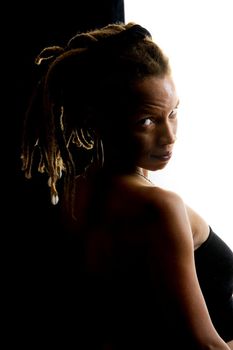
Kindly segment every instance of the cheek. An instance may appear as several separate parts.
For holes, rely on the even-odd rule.
[[[177,118],[174,122],[173,126],[173,130],[174,134],[176,134],[178,125],[178,121]]]
[[[141,132],[137,132],[127,127],[127,126],[119,128],[116,126],[107,132],[109,133],[105,133],[105,143],[108,150],[111,153],[122,159],[127,159],[127,161],[132,160],[132,162],[143,158],[148,156],[151,152],[154,147],[155,142],[154,137],[149,133]]]
[[[154,139],[152,138],[150,134],[145,134],[142,133],[138,134],[134,134],[132,138],[132,146],[136,155],[140,156],[145,155],[149,153],[153,147],[154,143]]]
[[[103,137],[105,146],[107,148],[108,152],[121,157],[122,158],[126,158],[133,157],[137,153],[140,148],[140,143],[134,136],[130,130],[124,129],[123,128],[119,129],[116,127],[117,128],[112,128],[112,130],[107,133],[104,133]]]
[[[140,158],[146,153],[148,153],[147,148],[147,143],[145,139],[145,138],[137,136],[131,133],[123,134],[122,133],[119,135],[118,142],[117,153],[122,155],[120,156],[123,158],[130,159],[134,161]]]

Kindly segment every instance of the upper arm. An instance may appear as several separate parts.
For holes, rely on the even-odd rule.
[[[157,215],[156,231],[150,230],[151,245],[150,245],[152,260],[156,270],[158,273],[158,265],[160,270],[159,273],[163,279],[163,283],[168,293],[169,293],[179,309],[185,323],[191,331],[193,338],[201,345],[211,342],[222,343],[212,323],[201,291],[196,273],[194,255],[193,239],[190,225],[187,213],[183,201],[176,194],[168,192],[163,198],[159,210],[159,215]]]

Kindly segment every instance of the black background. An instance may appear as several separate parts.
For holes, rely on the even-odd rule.
[[[56,1],[43,1],[8,2],[1,10],[1,32],[2,36],[1,45],[1,83],[2,87],[1,132],[2,149],[1,156],[1,226],[3,269],[2,279],[4,294],[2,298],[4,312],[3,316],[4,330],[8,344],[24,345],[25,339],[31,335],[26,332],[31,332],[37,315],[42,315],[38,311],[41,306],[39,294],[52,284],[50,277],[54,266],[52,262],[55,257],[50,249],[57,244],[57,239],[61,236],[57,210],[50,204],[47,187],[39,176],[31,180],[26,180],[21,170],[20,149],[22,123],[32,89],[36,82],[34,59],[41,49],[47,46],[65,44],[69,38],[78,32],[96,28],[118,21],[124,22],[124,0],[110,0]],[[36,322],[45,322],[46,314],[44,320]]]
[[[2,50],[4,62],[2,66],[2,75],[4,75],[4,93],[2,113],[2,176],[2,202],[4,210],[2,215],[7,232],[6,236],[12,235],[18,239],[33,235],[35,231],[40,231],[52,216],[47,190],[44,186],[40,187],[41,180],[39,176],[27,181],[21,171],[20,147],[22,128],[22,123],[32,89],[37,80],[34,61],[35,57],[44,47],[54,45],[64,45],[70,37],[79,32],[103,26],[113,22],[124,21],[124,0],[104,0],[66,1],[43,1],[9,3],[2,13],[5,23],[2,33],[3,41]]]

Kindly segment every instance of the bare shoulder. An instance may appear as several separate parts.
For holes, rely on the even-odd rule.
[[[188,237],[189,244],[193,245],[192,233],[185,204],[181,196],[174,192],[155,186],[145,185],[138,181],[133,182],[131,178],[125,178],[121,179],[117,179],[117,185],[112,187],[111,192],[111,199],[109,202],[108,208],[114,216],[125,218],[128,223],[131,219],[133,223],[140,221],[141,225],[143,225],[143,237],[147,236],[159,245],[164,244],[169,241],[177,241],[179,245],[186,241]]]
[[[145,199],[150,210],[149,223],[147,226],[147,233],[156,251],[171,253],[173,255],[176,251],[177,255],[184,251],[185,253],[192,252],[194,248],[192,230],[184,201],[180,195],[175,192],[156,187],[147,188],[145,195],[144,196],[144,201]]]
[[[162,210],[168,209],[177,208],[177,205],[180,206],[184,207],[184,202],[181,196],[176,193],[172,191],[168,190],[158,187],[152,187],[151,191],[150,192],[150,198],[154,204],[160,208]]]
[[[140,212],[142,216],[143,215],[150,213],[152,221],[156,224],[161,220],[161,224],[167,222],[171,222],[172,218],[178,217],[181,218],[184,216],[187,217],[187,215],[184,201],[177,193],[155,186],[142,185],[140,182],[132,181],[128,181],[123,178],[123,181],[117,182],[117,187],[113,186],[112,189],[113,198],[112,202],[115,206],[119,200],[119,205],[120,209],[124,208],[127,213],[131,209],[136,213]]]
[[[184,203],[182,199],[179,195],[174,192],[155,186],[145,185],[138,181],[134,181],[130,178],[124,177],[126,178],[119,178],[111,184],[111,202],[115,205],[119,200],[119,206],[121,210],[123,208],[128,210],[131,208],[137,212],[137,210],[143,210],[143,208],[148,208],[155,213],[161,212],[167,213],[168,209],[172,210],[172,208],[177,209],[180,207],[184,207]]]
[[[174,192],[157,187],[152,187],[150,191],[148,191],[147,196],[147,200],[150,201],[152,209],[159,212],[161,219],[162,220],[166,218],[167,219],[171,218],[170,219],[174,218],[178,216],[179,219],[183,217],[187,219],[187,215],[186,206],[181,196]]]
[[[184,230],[187,234],[192,236],[194,247],[196,249],[206,240],[209,234],[209,226],[205,219],[196,211],[189,206],[185,203],[181,196],[174,192],[155,187],[154,191],[150,192],[151,203],[153,204],[155,210],[159,211],[159,219],[160,228],[164,227],[165,232],[172,232],[173,238],[176,233],[178,227],[180,235]]]

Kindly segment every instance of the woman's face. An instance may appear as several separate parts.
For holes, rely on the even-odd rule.
[[[152,171],[164,168],[172,156],[173,147],[176,139],[177,125],[177,110],[179,102],[174,83],[171,77],[168,76],[161,78],[151,76],[135,83],[133,89],[133,98],[136,103],[136,107],[129,118],[130,139],[133,144],[132,150],[135,152],[133,156],[135,160],[136,166],[138,166]]]

